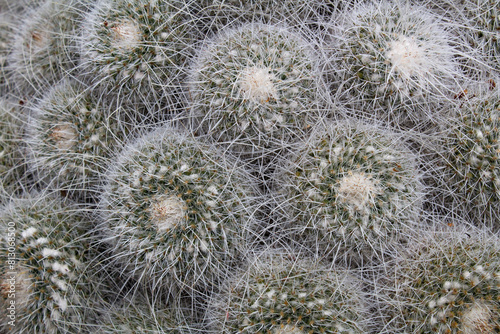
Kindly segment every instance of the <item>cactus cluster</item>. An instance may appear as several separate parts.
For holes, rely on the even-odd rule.
[[[105,188],[100,206],[103,216],[102,232],[114,251],[116,259],[130,271],[131,275],[147,285],[159,288],[163,287],[173,291],[195,289],[213,285],[224,272],[229,264],[236,262],[245,244],[245,233],[254,218],[254,198],[258,195],[249,173],[229,157],[225,158],[221,152],[208,145],[198,141],[170,126],[166,126],[144,136],[125,148],[118,158],[116,165],[107,175],[108,183]]]
[[[255,157],[266,155],[267,151],[276,151],[305,136],[306,130],[317,121],[320,115],[318,102],[319,96],[318,65],[311,44],[295,32],[285,27],[252,23],[223,31],[199,51],[199,55],[191,70],[190,88],[191,114],[195,129],[213,136],[218,142],[226,143],[236,151]]]
[[[484,230],[457,228],[446,231],[428,231],[419,235],[409,246],[407,254],[401,255],[390,268],[385,284],[381,284],[380,296],[388,310],[386,320],[391,332],[410,333],[500,333],[500,252],[498,236],[489,234]]]
[[[446,29],[444,23],[440,21],[438,16],[430,12],[421,6],[399,1],[382,1],[375,3],[361,3],[353,9],[348,7],[342,14],[340,23],[333,26],[333,41],[326,47],[332,49],[332,54],[328,62],[334,72],[332,81],[336,90],[347,102],[361,106],[359,113],[375,114],[383,120],[395,125],[414,125],[422,121],[434,121],[443,117],[440,107],[452,97],[457,85],[456,78],[460,73],[455,58],[459,51],[453,46],[454,38]]]
[[[291,231],[294,238],[315,245],[319,244],[337,253],[345,254],[352,262],[375,256],[380,256],[390,250],[391,245],[400,242],[404,234],[404,230],[417,223],[423,195],[422,174],[416,166],[416,155],[412,153],[400,143],[401,137],[377,127],[349,122],[334,124],[328,124],[318,129],[311,139],[294,153],[282,161],[274,176],[274,183],[280,194],[279,201],[284,216],[278,218],[284,230]]]
[[[120,122],[124,107],[113,108],[107,102],[84,86],[74,81],[66,80],[49,91],[32,109],[25,140],[29,154],[27,160],[30,170],[37,174],[39,179],[53,188],[64,191],[81,198],[95,197],[102,182],[102,174],[109,162],[110,157],[126,138],[130,131],[130,126],[125,122]]]
[[[330,269],[307,257],[298,259],[288,249],[281,253],[276,251],[259,254],[249,259],[247,267],[228,281],[221,292],[214,297],[210,304],[208,317],[214,333],[267,333],[280,334],[291,333],[295,334],[314,333],[366,333],[369,327],[369,320],[367,300],[362,290],[362,282],[348,271],[341,269]]]

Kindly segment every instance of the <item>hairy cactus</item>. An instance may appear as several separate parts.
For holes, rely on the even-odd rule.
[[[75,207],[63,203],[59,200],[42,195],[37,195],[29,198],[15,199],[0,209],[0,223],[1,227],[0,252],[2,260],[0,266],[1,293],[0,297],[1,317],[0,330],[10,333],[58,334],[80,332],[86,322],[90,321],[91,309],[87,307],[92,291],[86,252],[89,246],[83,235],[87,227],[87,216]]]
[[[482,91],[465,95],[459,110],[459,115],[451,120],[450,133],[443,137],[442,156],[445,160],[444,175],[441,189],[448,189],[453,203],[453,209],[469,212],[478,224],[500,227],[500,151],[499,147],[500,135],[500,90],[492,91]]]
[[[151,288],[169,290],[174,293],[191,289],[199,290],[215,285],[219,276],[237,261],[240,252],[245,243],[245,232],[253,220],[254,200],[257,194],[250,175],[235,161],[209,146],[198,142],[168,125],[144,136],[124,149],[114,167],[107,175],[108,182],[100,205],[103,221],[101,229],[111,247],[118,262],[127,268],[130,275]]]
[[[340,95],[354,105],[361,105],[369,117],[374,113],[386,122],[402,125],[414,125],[418,122],[443,118],[442,111],[439,107],[452,97],[456,86],[456,77],[461,76],[454,58],[458,52],[452,44],[454,40],[438,17],[420,6],[398,1],[394,2],[384,1],[374,4],[360,3],[353,11],[350,7],[343,13],[341,21],[335,28],[333,40],[328,48],[332,48],[332,58],[329,62],[333,65],[335,88]]]
[[[247,268],[224,284],[222,292],[214,296],[209,307],[208,316],[213,333],[262,333],[285,334],[326,333],[366,333],[370,322],[367,305],[360,281],[349,271],[324,267],[313,259],[304,258],[296,259],[288,252],[281,254],[277,252],[266,252],[250,259]]]
[[[175,103],[170,96],[179,84],[185,63],[196,36],[191,28],[193,24],[187,12],[188,2],[181,0],[160,1],[156,0],[100,0],[85,18],[83,24],[84,28],[80,39],[81,61],[81,73],[102,91],[116,95],[119,101],[129,101],[153,104],[162,102]]]
[[[397,258],[394,264],[386,269],[388,273],[384,284],[378,284],[380,289],[377,293],[383,303],[387,318],[387,329],[389,333],[442,333],[487,334],[500,333],[500,241],[497,235],[493,235],[487,231],[457,227],[451,230],[423,232],[412,240],[406,253]]]
[[[47,88],[57,83],[71,72],[77,64],[78,54],[75,42],[79,23],[84,7],[80,0],[49,0],[37,7],[23,13],[22,23],[16,33],[12,50],[9,56],[9,67],[12,72],[12,78],[17,92],[21,98],[30,98],[34,95],[43,94]]]
[[[24,162],[21,145],[22,135],[22,122],[16,114],[16,107],[9,101],[4,99],[0,99],[0,202],[3,202],[4,197],[8,197],[16,191],[21,185],[21,178],[24,173]]]
[[[416,156],[401,144],[402,137],[385,129],[372,126],[346,122],[318,127],[312,137],[295,152],[282,161],[276,169],[274,177],[274,186],[277,190],[276,197],[283,216],[277,218],[282,229],[291,233],[299,242],[306,241],[314,247],[321,245],[327,250],[334,249],[333,254],[348,256],[347,260],[356,262],[375,256],[379,257],[388,252],[394,244],[400,242],[406,228],[418,221],[422,198],[421,172],[416,168]]]
[[[115,109],[110,106],[102,99],[94,94],[84,86],[70,80],[66,80],[52,89],[34,106],[25,139],[29,153],[28,160],[29,168],[37,174],[42,181],[53,188],[67,192],[81,199],[90,198],[95,198],[101,183],[101,175],[110,162],[110,157],[123,142],[129,131],[127,123],[119,121],[122,107]]]
[[[310,44],[297,34],[284,27],[254,23],[223,31],[199,50],[197,59],[191,69],[190,91],[192,116],[195,128],[214,137],[220,142],[229,145],[235,150],[256,157],[264,155],[269,151],[285,147],[294,141],[303,138],[309,126],[317,120],[320,114],[318,110],[319,91],[317,62]]]

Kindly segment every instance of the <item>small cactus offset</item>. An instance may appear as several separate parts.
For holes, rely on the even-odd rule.
[[[346,260],[356,262],[389,252],[393,246],[401,241],[406,228],[418,222],[423,196],[422,174],[416,167],[416,156],[401,144],[401,136],[379,127],[351,122],[344,122],[337,124],[329,124],[317,128],[308,142],[280,163],[273,178],[274,188],[278,189],[277,198],[283,217],[277,217],[283,231],[291,232],[292,237],[300,242],[306,241],[313,247],[325,247],[324,251],[334,249],[334,254],[347,256]]]
[[[441,105],[446,105],[447,99],[451,99],[457,86],[457,78],[461,74],[454,58],[458,52],[453,45],[454,38],[446,29],[444,23],[439,21],[439,17],[428,11],[423,7],[403,1],[382,1],[374,3],[360,3],[354,10],[349,7],[343,12],[339,23],[332,27],[334,33],[331,44],[326,48],[331,48],[332,58],[329,62],[334,72],[334,87],[343,99],[356,106],[361,106],[360,114],[370,117],[374,114],[383,120],[395,125],[415,126],[422,121],[435,121],[443,118]]]
[[[80,0],[50,0],[23,12],[22,24],[16,26],[15,38],[13,42],[12,50],[9,55],[8,64],[12,77],[14,89],[21,99],[28,99],[42,94],[50,87],[73,71],[77,63],[78,57],[76,42],[76,37],[81,16],[85,9]]]
[[[159,1],[155,0],[100,0],[84,18],[82,35],[80,39],[81,63],[81,71],[85,78],[98,89],[108,94],[117,96],[119,103],[125,101],[152,104],[170,103],[174,89],[178,87],[182,76],[185,63],[191,52],[190,49],[195,40],[194,24],[188,14],[189,2],[182,0]]]
[[[221,293],[214,296],[208,311],[211,332],[216,333],[280,334],[367,333],[370,322],[367,303],[362,288],[361,282],[349,271],[324,267],[315,260],[304,257],[295,260],[293,253],[286,251],[282,254],[276,251],[256,255],[250,259],[247,268],[227,281]]]
[[[307,129],[316,122],[320,114],[318,107],[320,85],[318,79],[318,66],[311,44],[296,33],[286,27],[253,23],[222,31],[204,47],[198,51],[198,57],[191,69],[190,90],[192,116],[195,129],[210,135],[239,153],[255,157],[265,156],[269,152],[277,151],[304,137]]]
[[[386,327],[389,333],[438,333],[489,334],[500,333],[500,239],[486,230],[457,227],[446,231],[428,231],[419,233],[409,245],[406,253],[397,258],[394,263],[386,268],[388,273],[384,283],[377,285],[381,288],[377,293],[386,311]]]
[[[458,116],[450,121],[450,133],[443,138],[442,156],[445,160],[443,184],[441,188],[449,190],[449,198],[451,198],[453,210],[458,210],[469,214],[476,224],[486,225],[490,227],[500,228],[500,151],[499,147],[500,135],[500,92],[498,89],[493,91],[481,91],[465,95],[458,111]]]
[[[250,175],[234,160],[210,146],[198,142],[170,126],[166,126],[142,137],[124,149],[114,167],[107,175],[108,182],[100,205],[103,221],[101,230],[120,264],[128,268],[130,275],[149,287],[174,291],[191,289],[202,290],[215,284],[228,267],[235,264],[246,241],[245,233],[253,219],[254,202],[257,192]]]
[[[27,162],[30,170],[34,172],[43,183],[47,184],[50,188],[67,192],[72,197],[82,200],[96,198],[102,181],[102,175],[105,169],[109,164],[111,155],[125,140],[130,131],[130,125],[119,119],[124,112],[125,107],[112,108],[107,102],[79,83],[69,80],[65,80],[51,90],[33,107],[25,140],[28,150]]]
[[[90,287],[87,253],[89,245],[83,235],[88,226],[88,217],[75,206],[67,205],[56,198],[52,198],[39,193],[28,198],[14,199],[0,209],[0,222],[1,226],[0,253],[2,260],[0,264],[0,276],[2,293],[0,297],[1,314],[0,330],[15,334],[30,333],[39,334],[43,333],[52,334],[75,333],[80,332],[91,320],[92,310],[86,304],[91,298],[90,293],[96,294]],[[13,314],[8,307],[13,304],[15,305]],[[8,317],[9,313],[14,317]]]

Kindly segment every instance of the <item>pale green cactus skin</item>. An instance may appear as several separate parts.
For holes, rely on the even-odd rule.
[[[445,160],[445,173],[443,189],[449,189],[452,202],[452,208],[464,212],[470,216],[476,224],[499,228],[500,207],[500,97],[499,90],[478,92],[476,95],[472,92],[464,96],[458,111],[458,116],[451,121],[450,134],[443,138],[442,156]]]
[[[223,31],[198,51],[198,57],[191,69],[192,73],[190,81],[191,116],[196,131],[208,134],[220,142],[231,147],[234,151],[254,157],[258,157],[268,151],[278,150],[304,137],[309,127],[316,122],[320,115],[318,108],[319,90],[317,63],[311,44],[286,27],[253,23]]]
[[[319,245],[326,250],[334,249],[333,253],[355,262],[381,256],[401,241],[405,229],[418,222],[423,196],[422,173],[416,167],[417,156],[411,152],[402,144],[400,136],[385,129],[352,121],[318,127],[309,140],[295,153],[284,159],[277,168],[274,178],[274,188],[277,189],[278,207],[282,208],[283,216],[277,218],[284,231],[290,231],[294,239],[306,242],[313,247]]]
[[[96,198],[102,183],[102,174],[110,163],[110,158],[117,148],[122,146],[130,131],[130,125],[118,118],[125,112],[126,107],[114,108],[106,103],[102,98],[94,94],[86,87],[70,80],[65,80],[47,93],[33,108],[25,139],[28,149],[28,161],[29,169],[35,173],[43,183],[47,184],[50,188],[66,192],[73,197],[81,199]]]
[[[108,182],[100,205],[103,223],[100,229],[108,240],[117,260],[141,284],[175,293],[192,289],[199,290],[216,285],[219,278],[228,268],[237,263],[240,252],[246,245],[248,228],[253,222],[254,202],[257,192],[251,176],[238,162],[210,146],[196,140],[167,125],[139,138],[137,142],[126,147],[120,155],[115,166],[107,175]]]
[[[209,308],[212,333],[271,333],[275,334],[338,333],[367,333],[368,325],[367,302],[363,294],[361,282],[346,270],[325,268],[313,259],[304,258],[294,259],[291,253],[281,254],[275,251],[258,255],[249,259],[249,263],[245,270],[229,280],[224,287],[221,293],[214,297]]]
[[[30,99],[34,96],[39,96],[74,70],[77,64],[78,54],[76,42],[76,37],[80,20],[85,7],[80,0],[67,0],[61,1],[51,0],[23,12],[21,28],[16,30],[16,34],[8,61],[9,66],[15,91],[21,99]]]
[[[110,95],[115,95],[120,102],[127,101],[152,104],[170,103],[171,95],[180,84],[186,60],[191,54],[191,46],[197,39],[196,33],[192,28],[195,24],[187,13],[188,1],[180,0],[165,1],[151,0],[100,0],[84,19],[82,36],[80,40],[81,62],[82,74],[98,89]]]
[[[500,333],[500,241],[497,236],[485,230],[474,230],[457,227],[447,231],[420,233],[410,245],[406,253],[397,258],[388,271],[386,290],[378,293],[386,308],[391,311],[387,314],[388,331],[392,333],[436,333],[465,334]]]
[[[90,320],[91,314],[89,293],[95,293],[90,286],[87,252],[90,244],[83,235],[88,227],[88,216],[75,206],[65,204],[58,199],[39,194],[21,199],[14,199],[0,209],[1,239],[0,253],[2,258],[0,266],[0,273],[2,288],[0,303],[2,310],[0,329],[9,333],[59,334],[80,332]],[[16,310],[14,327],[7,322],[13,319],[7,318],[7,308],[14,299]],[[14,258],[8,254],[14,254]]]
[[[444,117],[440,107],[452,98],[457,86],[456,77],[461,75],[458,64],[453,57],[458,53],[453,45],[455,37],[448,33],[443,22],[435,15],[420,6],[398,1],[394,2],[383,1],[375,4],[360,4],[343,12],[339,23],[333,28],[335,37],[331,44],[334,87],[345,100],[357,107],[361,106],[360,114],[366,113],[367,118],[375,113],[381,120],[400,126],[414,126],[423,121],[438,121]]]

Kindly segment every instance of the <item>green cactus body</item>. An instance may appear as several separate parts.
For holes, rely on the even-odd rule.
[[[414,125],[421,121],[434,120],[442,118],[439,107],[453,96],[457,77],[461,75],[453,58],[457,52],[452,45],[453,40],[437,17],[427,11],[423,7],[411,6],[407,3],[383,1],[379,4],[363,4],[343,14],[344,20],[336,27],[338,43],[332,43],[335,85],[339,94],[355,105],[362,105],[385,121],[401,125],[407,124]]]
[[[291,334],[340,333],[366,333],[369,320],[368,310],[360,282],[347,271],[327,268],[308,258],[293,260],[289,253],[285,255],[265,253],[251,260],[246,270],[229,281],[221,292],[214,297],[209,308],[209,319],[214,333]]]
[[[68,192],[72,195],[82,199],[95,197],[101,182],[101,175],[109,163],[110,156],[123,142],[129,132],[129,125],[125,122],[121,122],[118,118],[126,107],[121,107],[116,110],[107,105],[105,100],[93,94],[85,87],[71,81],[65,81],[52,89],[34,108],[27,130],[26,141],[29,153],[28,162],[31,169],[38,175],[40,179],[51,187]]]
[[[321,244],[328,249],[336,248],[335,254],[344,254],[356,261],[367,257],[380,256],[391,249],[391,245],[399,242],[405,228],[418,221],[422,197],[421,175],[416,167],[416,156],[400,143],[401,137],[381,128],[345,122],[335,125],[331,124],[324,127],[319,127],[308,142],[282,162],[276,170],[274,187],[278,189],[277,196],[283,213],[283,217],[277,217],[284,230],[291,231],[295,239],[311,241],[313,245]]]
[[[199,289],[215,285],[218,278],[229,266],[234,265],[245,242],[245,232],[251,222],[256,192],[250,175],[234,161],[208,145],[202,144],[168,126],[148,134],[124,149],[115,167],[107,176],[109,182],[105,189],[100,207],[103,214],[103,223],[101,229],[106,236],[120,264],[128,267],[131,275],[146,286],[173,291]]]
[[[190,53],[190,46],[195,40],[189,19],[185,13],[187,4],[181,0],[160,1],[156,0],[100,0],[83,21],[84,28],[80,43],[82,73],[103,92],[116,94],[120,101],[131,100],[132,102],[151,103],[165,102],[179,84],[185,62]]]
[[[446,174],[445,181],[451,191],[451,196],[456,207],[470,212],[476,219],[477,223],[500,227],[499,221],[500,217],[500,120],[500,95],[497,91],[467,96],[460,108],[458,117],[454,119],[451,134],[444,139],[443,155],[446,160]]]
[[[0,252],[2,260],[0,264],[0,276],[2,293],[0,297],[0,305],[2,309],[0,329],[12,333],[32,333],[36,334],[47,333],[53,334],[76,333],[80,331],[90,315],[90,311],[86,306],[91,283],[86,279],[88,274],[85,264],[87,260],[85,253],[89,245],[81,236],[86,227],[88,217],[76,208],[64,204],[58,200],[38,195],[27,199],[15,199],[1,209],[0,218],[1,229]],[[13,304],[15,311],[7,308]]]
[[[500,240],[489,232],[458,230],[421,233],[408,250],[407,254],[398,258],[388,277],[387,291],[381,294],[384,305],[393,312],[387,316],[389,332],[408,333],[492,334],[500,332]],[[396,287],[392,286],[396,281]]]
[[[58,1],[52,0],[46,2],[38,7],[23,13],[23,19],[21,27],[17,32],[9,59],[9,67],[12,72],[13,82],[21,99],[30,98],[34,95],[39,95],[44,93],[46,89],[58,82],[72,71],[77,63],[78,55],[76,44],[77,26],[84,8],[78,0],[70,0]]]
[[[192,116],[196,127],[221,142],[231,146],[234,150],[254,156],[265,155],[267,150],[285,147],[295,140],[303,137],[308,127],[319,118],[318,95],[319,90],[317,64],[311,45],[287,28],[260,24],[249,24],[221,32],[216,38],[199,51],[198,59],[193,66],[190,89]]]
[[[24,162],[21,145],[22,133],[22,123],[18,116],[16,107],[9,101],[4,99],[0,99],[0,202],[9,197],[21,186],[21,179],[24,173]]]

